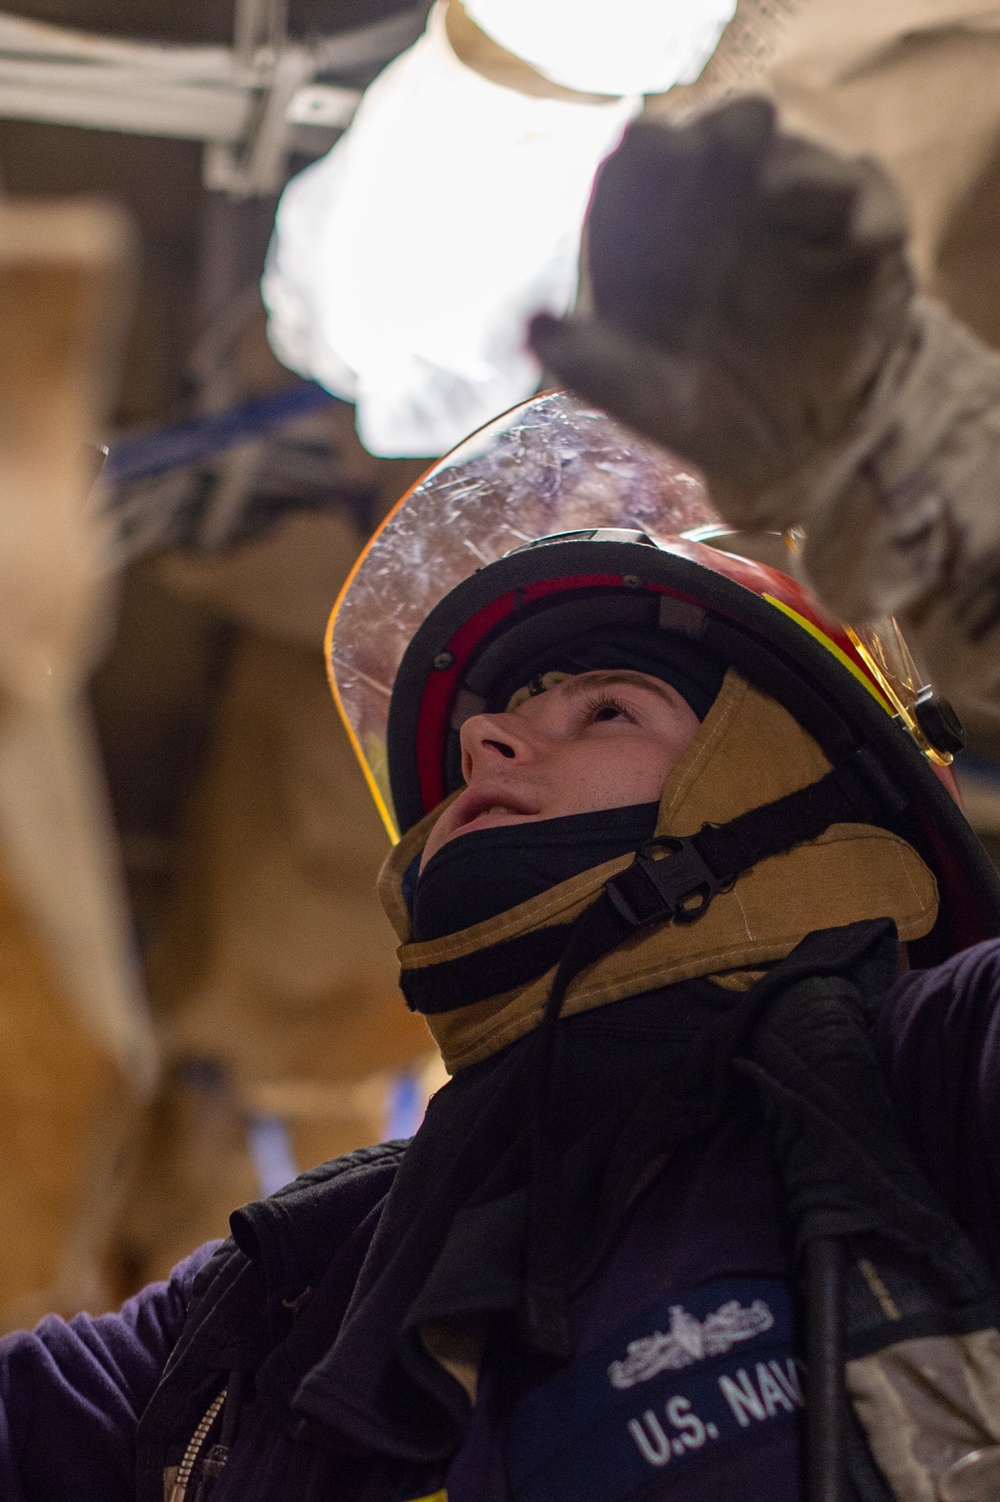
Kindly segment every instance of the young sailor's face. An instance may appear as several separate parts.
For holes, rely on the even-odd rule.
[[[425,848],[422,865],[449,840],[468,831],[524,823],[658,800],[666,777],[699,729],[699,720],[684,698],[671,686],[651,675],[630,671],[595,671],[568,678],[507,712],[472,716],[460,730],[465,788],[437,820]]]

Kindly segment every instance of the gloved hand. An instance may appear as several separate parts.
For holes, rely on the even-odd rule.
[[[761,98],[744,98],[707,112],[679,128],[643,119],[632,126],[598,173],[588,214],[587,247],[594,311],[560,321],[543,315],[533,322],[530,341],[543,363],[576,391],[704,468],[725,514],[742,525],[785,525],[798,517],[773,513],[764,489],[797,468],[844,428],[904,324],[913,285],[904,254],[906,223],[895,189],[871,162],[843,160],[821,147],[777,132],[773,107]]]
[[[587,220],[593,311],[533,320],[530,342],[545,365],[581,395],[701,466],[723,517],[740,528],[806,527],[805,569],[833,612],[855,623],[896,613],[915,638],[938,684],[995,706],[1000,692],[1000,359],[935,303],[916,294],[905,254],[906,225],[897,192],[878,167],[779,132],[769,102],[745,97],[676,127],[645,120],[632,126],[598,175]]]

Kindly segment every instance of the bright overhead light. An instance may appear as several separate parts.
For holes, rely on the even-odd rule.
[[[469,17],[496,42],[529,63],[551,81],[580,91],[619,95],[663,92],[675,84],[692,81],[706,64],[735,8],[735,0],[612,0],[465,0],[464,7]]]
[[[283,362],[357,405],[358,432],[369,451],[381,455],[437,455],[536,388],[541,370],[523,342],[525,321],[539,309],[566,311],[575,297],[580,228],[594,172],[641,106],[636,97],[596,104],[533,97],[496,85],[458,61],[446,39],[443,7],[437,5],[420,40],[391,64],[367,90],[351,127],[329,154],[290,182],[281,200],[263,285],[271,343]]]
[[[523,341],[526,321],[537,311],[567,312],[575,299],[581,226],[595,170],[642,106],[640,90],[653,75],[640,57],[654,47],[657,87],[664,85],[667,52],[678,66],[689,66],[710,11],[717,29],[721,0],[684,7],[685,24],[662,25],[658,13],[670,0],[615,0],[603,46],[610,63],[597,91],[618,88],[626,54],[634,54],[636,92],[603,100],[540,97],[501,86],[461,62],[447,41],[444,0],[437,0],[422,38],[388,67],[366,91],[351,126],[329,154],[290,182],[281,200],[263,285],[271,344],[284,363],[356,404],[358,432],[369,451],[382,456],[442,454],[473,430],[535,391],[542,372]],[[511,39],[548,59],[559,17],[569,66],[600,51],[595,0],[480,0],[469,12],[509,48]],[[500,35],[503,10],[510,9],[515,36]]]

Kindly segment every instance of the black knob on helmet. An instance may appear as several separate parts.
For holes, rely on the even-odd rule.
[[[966,742],[965,730],[960,719],[950,702],[942,696],[936,694],[931,687],[926,687],[918,694],[914,707],[914,713],[920,729],[932,747],[942,754],[956,754],[964,749]]]

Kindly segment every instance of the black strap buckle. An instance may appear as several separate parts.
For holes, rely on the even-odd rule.
[[[692,838],[660,836],[638,852],[632,864],[605,884],[605,890],[613,906],[631,927],[639,927],[656,920],[690,924],[702,917],[716,895],[732,886],[734,880],[718,878],[695,846]]]

